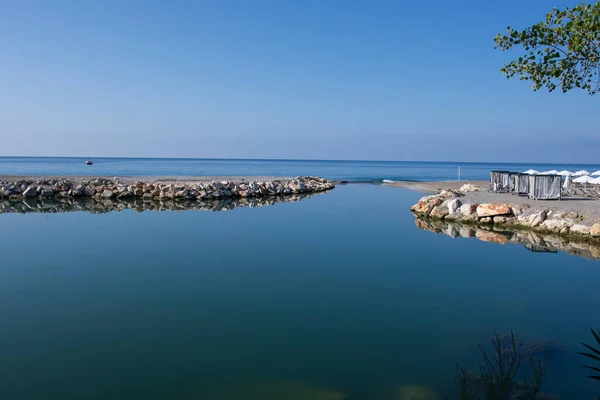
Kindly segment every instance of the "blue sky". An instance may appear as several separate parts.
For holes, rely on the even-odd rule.
[[[576,162],[597,163],[600,145],[597,111],[600,99],[582,92],[562,93],[533,92],[528,83],[506,79],[498,70],[512,55],[494,50],[493,36],[510,25],[518,29],[539,21],[552,6],[572,6],[578,2],[537,0],[473,1],[363,1],[339,0],[139,1],[135,0],[71,1],[0,1],[0,156],[72,156],[207,157],[405,160]]]

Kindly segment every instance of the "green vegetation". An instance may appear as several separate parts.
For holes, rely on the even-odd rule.
[[[564,93],[575,88],[586,89],[591,96],[600,90],[600,1],[592,5],[582,3],[570,9],[568,8],[562,11],[555,8],[547,14],[545,20],[520,31],[509,27],[504,35],[498,34],[495,38],[496,48],[504,51],[522,46],[526,53],[506,65],[500,70],[509,78],[519,75],[521,80],[531,80],[534,92],[545,86],[550,92],[560,87]]]
[[[591,353],[583,352],[579,352],[580,355],[587,357],[596,361],[600,362],[600,350],[596,348],[590,346],[584,343],[581,344],[586,347]],[[599,345],[600,345],[600,330],[596,333],[592,328],[591,330],[592,334]],[[594,371],[600,373],[600,368],[588,365],[584,365],[584,367]],[[600,381],[600,375],[589,375],[588,378]]]

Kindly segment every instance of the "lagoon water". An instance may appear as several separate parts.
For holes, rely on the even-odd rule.
[[[600,394],[600,386],[586,379],[577,352],[581,341],[590,342],[589,327],[600,327],[599,263],[564,254],[533,253],[520,246],[506,246],[436,235],[417,229],[408,208],[421,196],[408,190],[370,185],[350,185],[295,203],[282,203],[256,209],[242,208],[226,212],[192,211],[84,213],[1,214],[0,322],[0,398],[14,400],[102,399],[303,400],[348,399],[399,400],[395,392],[404,385],[428,386],[443,398],[458,399],[452,380],[456,361],[475,368],[479,359],[478,344],[486,342],[493,332],[508,333],[511,329],[522,340],[558,338],[565,348],[552,357],[545,391],[561,395],[563,399],[590,399]]]
[[[546,171],[551,169],[577,171],[584,169],[592,172],[600,169],[600,165],[556,164],[428,162],[378,161],[283,160],[239,159],[178,159],[156,158],[93,158],[94,165],[88,166],[84,165],[86,158],[64,157],[0,157],[0,175],[32,175],[133,176],[282,176],[291,177],[301,175],[321,176],[328,179],[356,181],[405,180],[418,181],[433,181],[457,179],[458,168],[461,168],[462,180],[488,180],[490,170],[525,171],[531,169]]]

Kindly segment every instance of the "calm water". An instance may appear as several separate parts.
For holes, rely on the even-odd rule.
[[[583,169],[593,172],[600,169],[600,165],[546,164],[471,163],[419,162],[334,161],[276,160],[177,159],[94,158],[92,167],[84,165],[85,158],[44,158],[22,157],[0,157],[0,175],[89,175],[112,176],[142,176],[163,175],[208,176],[226,175],[231,176],[285,176],[314,175],[332,179],[376,181],[385,179],[394,180],[434,181],[456,179],[458,167],[462,169],[462,179],[469,180],[489,179],[489,170],[505,170],[524,171],[532,168],[541,171],[553,169],[561,170],[565,169],[576,171]]]
[[[327,400],[342,399],[334,393],[348,394],[347,399],[396,400],[395,389],[404,385],[428,386],[451,399],[457,399],[451,376],[456,360],[471,365],[479,358],[477,346],[495,332],[514,332],[523,339],[560,338],[567,351],[551,360],[546,390],[569,399],[589,399],[600,393],[600,386],[586,380],[577,351],[580,341],[590,341],[589,327],[600,327],[599,263],[563,254],[536,254],[518,246],[504,246],[472,240],[457,240],[417,229],[408,208],[421,195],[400,189],[370,185],[349,185],[297,203],[283,203],[255,209],[237,208],[228,212],[133,212],[0,215],[2,264],[0,278],[0,399],[78,399]]]

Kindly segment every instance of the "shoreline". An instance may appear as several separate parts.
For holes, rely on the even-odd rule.
[[[417,218],[460,223],[489,231],[527,230],[543,234],[551,234],[580,241],[600,243],[600,200],[578,196],[569,196],[559,200],[535,200],[507,193],[494,193],[487,190],[489,183],[485,181],[450,181],[446,182],[408,183],[403,182],[393,186],[402,187],[414,190],[423,189],[423,193],[431,194],[422,198],[410,209]]]
[[[118,178],[79,176],[62,177],[56,176],[18,176],[0,175],[0,198],[15,201],[41,199],[95,198],[109,200],[114,198],[118,199],[135,198],[147,200],[189,199],[208,200],[226,198],[244,198],[295,195],[322,192],[335,188],[334,184],[322,178],[314,177],[281,178],[257,177],[206,177],[191,179],[187,176],[175,177],[158,176],[152,177],[128,177]]]

